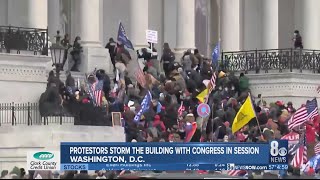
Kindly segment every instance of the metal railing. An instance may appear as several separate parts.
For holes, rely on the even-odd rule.
[[[35,56],[39,53],[43,55],[48,55],[48,28],[46,29],[28,28],[23,27],[7,26],[0,26],[0,52],[12,53],[13,50],[16,50],[17,54],[20,54],[20,51],[33,51]]]
[[[228,71],[233,71],[237,72],[241,71],[246,73],[254,71],[256,73],[260,73],[262,72],[267,73],[271,70],[275,70],[279,72],[283,72],[284,70],[292,72],[296,70],[303,72],[303,70],[311,71],[314,73],[320,73],[320,50],[298,49],[267,49],[265,50],[256,50],[242,51],[226,52],[222,52],[221,63],[222,68]]]
[[[40,115],[39,108],[39,104],[37,103],[0,103],[0,126],[3,125],[7,124],[15,126],[15,125],[19,125],[21,124],[30,126],[31,125],[39,125],[58,124],[62,125],[63,124],[74,124],[74,117],[69,115],[61,114],[52,116],[42,117]]]

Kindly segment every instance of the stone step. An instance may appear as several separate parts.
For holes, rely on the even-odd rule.
[[[0,162],[11,160],[16,160],[20,158],[21,159],[22,157],[22,159],[27,157],[27,153],[31,151],[40,151],[44,150],[44,147],[0,147]]]
[[[27,162],[27,156],[12,157],[1,157],[0,155],[0,163],[3,162],[5,163],[10,162]]]

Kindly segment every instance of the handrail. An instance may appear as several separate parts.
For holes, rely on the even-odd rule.
[[[25,29],[36,30],[34,29],[38,30],[45,31],[48,29],[38,28],[31,28],[27,27],[13,26],[0,26],[0,28],[14,28],[21,29]]]
[[[242,53],[246,52],[259,51],[275,51],[286,50],[290,50],[293,48],[283,48],[281,49],[259,49],[251,50],[235,51],[223,51],[223,53]],[[310,49],[302,49],[300,50],[307,51],[320,51],[320,50]]]
[[[271,70],[276,70],[280,72],[288,71],[291,72],[295,70],[302,72],[305,70],[311,71],[314,73],[320,73],[320,50],[304,49],[293,49],[288,48],[284,49],[261,49],[241,51],[236,51],[222,52],[220,68],[224,69],[228,71],[239,71],[247,73],[250,72],[260,73],[262,72],[267,73]]]
[[[4,49],[6,53],[10,53],[14,52],[11,50],[16,50],[17,54],[20,54],[21,51],[33,51],[36,56],[39,52],[43,55],[48,55],[48,27],[47,29],[35,28],[21,27],[13,26],[0,26],[0,52],[3,52]]]

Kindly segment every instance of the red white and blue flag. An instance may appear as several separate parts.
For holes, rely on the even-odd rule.
[[[299,147],[296,152],[291,162],[291,165],[296,168],[301,168],[303,164],[307,163],[307,152],[306,139],[304,134],[299,143]]]
[[[96,82],[92,84],[91,89],[93,93],[92,92],[94,99],[95,105],[99,107],[102,105],[103,89],[103,82],[101,79],[100,81],[96,81]]]
[[[294,115],[293,114],[288,122],[288,127],[289,129],[293,129],[301,125],[309,120],[313,120],[314,118],[314,117],[318,116],[318,110],[317,101],[314,97],[314,99],[310,101],[308,100],[305,106],[301,107],[296,111]]]
[[[228,173],[229,176],[239,176],[239,173],[242,171],[240,170],[229,170]]]
[[[307,107],[308,115],[307,119],[311,121],[313,121],[315,117],[319,115],[318,110],[317,101],[315,97],[314,99],[310,101],[308,100],[306,105]]]
[[[320,142],[319,142],[315,145],[314,150],[315,155],[316,154],[320,154]]]
[[[213,72],[213,74],[208,85],[208,88],[209,94],[215,89],[216,83],[216,77],[217,77],[215,72]]]

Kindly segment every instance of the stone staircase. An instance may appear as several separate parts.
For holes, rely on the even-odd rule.
[[[11,170],[14,166],[21,167],[26,167],[27,159],[27,153],[31,151],[41,151],[46,147],[15,147],[11,146],[13,147],[0,147],[0,170]]]
[[[26,164],[27,152],[32,151],[59,151],[61,142],[122,142],[125,140],[123,128],[118,126],[114,127],[106,126],[76,126],[72,124],[65,124],[61,125],[55,124],[51,124],[47,125],[35,125],[31,126],[23,125],[19,125],[15,126],[7,125],[0,126],[0,171],[5,169],[10,170],[15,166],[22,168],[26,168]]]

